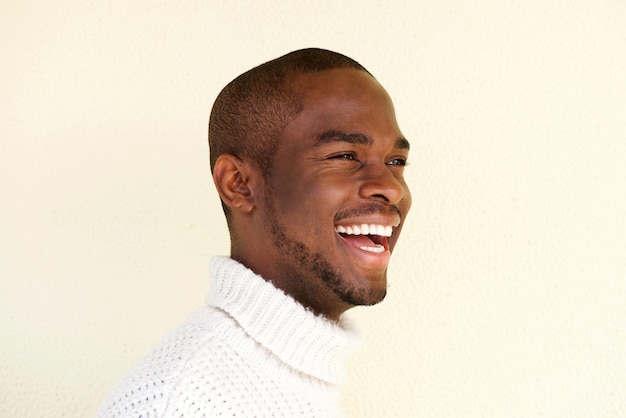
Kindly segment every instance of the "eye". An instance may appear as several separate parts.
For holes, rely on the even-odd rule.
[[[342,153],[335,154],[328,157],[330,159],[335,159],[352,160],[357,161],[356,155],[353,153],[346,152],[342,152]]]
[[[407,165],[407,160],[404,158],[395,158],[387,162],[388,165],[396,166],[400,166],[403,167]]]

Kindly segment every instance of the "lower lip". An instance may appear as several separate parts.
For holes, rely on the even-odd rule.
[[[359,263],[368,267],[385,267],[388,265],[390,258],[390,251],[387,249],[379,253],[375,253],[370,251],[364,250],[354,245],[349,241],[343,238],[341,235],[337,234],[339,239],[350,251],[359,261]]]

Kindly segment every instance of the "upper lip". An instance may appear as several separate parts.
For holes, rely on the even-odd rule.
[[[398,207],[394,206],[389,206],[378,203],[371,203],[362,206],[339,212],[335,217],[335,225],[355,225],[370,224],[397,227],[401,224],[402,215]]]

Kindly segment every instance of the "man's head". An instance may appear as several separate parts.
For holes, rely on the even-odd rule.
[[[388,261],[411,203],[410,194],[402,176],[408,153],[408,143],[399,130],[390,98],[380,84],[357,62],[337,53],[316,49],[306,49],[289,54],[250,70],[231,82],[219,95],[210,117],[209,136],[213,177],[227,215],[231,237],[231,256],[268,280],[317,313],[336,319],[349,307],[378,303],[386,294],[386,273]]]

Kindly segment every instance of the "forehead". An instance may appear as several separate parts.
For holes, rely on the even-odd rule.
[[[394,109],[391,99],[383,87],[366,71],[351,69],[335,69],[298,75],[293,81],[292,89],[302,103],[301,110],[297,117],[288,124],[284,132],[286,137],[299,137],[303,140],[307,137],[316,137],[327,131],[338,131],[354,133],[362,133],[375,139],[389,137],[394,140],[402,136],[396,120]]]
[[[296,76],[292,81],[292,87],[297,95],[303,99],[305,108],[312,107],[321,102],[326,102],[325,105],[332,105],[328,101],[333,99],[353,102],[364,101],[370,101],[374,99],[386,99],[391,103],[387,93],[381,85],[371,75],[364,71],[350,68],[335,69],[304,73]]]

